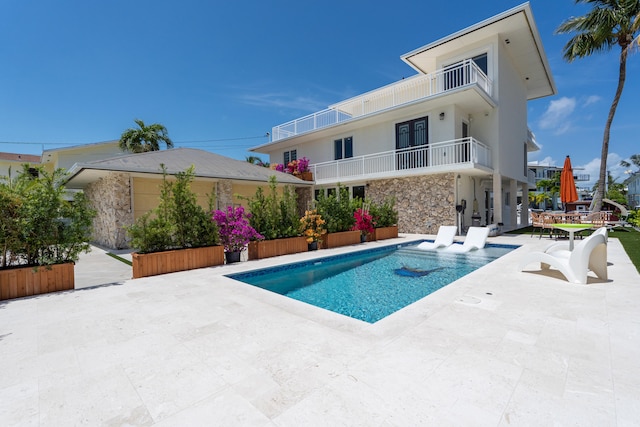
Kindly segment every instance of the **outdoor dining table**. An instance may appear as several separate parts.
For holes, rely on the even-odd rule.
[[[551,225],[557,229],[568,232],[569,234],[569,250],[572,251],[574,247],[574,233],[577,232],[587,230],[593,228],[593,224],[571,223],[555,223]]]

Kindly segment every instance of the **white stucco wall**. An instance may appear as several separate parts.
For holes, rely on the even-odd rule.
[[[526,158],[524,154],[524,145],[527,139],[527,98],[524,83],[517,72],[503,44],[501,44],[499,50],[499,79],[497,83],[499,109],[497,109],[498,121],[499,149],[495,153],[497,161],[494,166],[503,177],[507,177],[521,181],[526,181],[525,171],[526,167]]]

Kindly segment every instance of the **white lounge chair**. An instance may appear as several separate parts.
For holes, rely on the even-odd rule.
[[[565,242],[555,242],[548,245],[543,251],[544,253],[548,253],[556,251],[569,251],[570,246],[569,242],[563,241]],[[605,238],[605,243],[608,239],[608,227],[600,227],[591,234],[602,234]]]
[[[490,230],[489,227],[469,227],[467,234],[464,241],[462,245],[454,244],[444,249],[444,251],[448,252],[461,253],[465,253],[470,251],[484,248]]]
[[[540,261],[541,269],[545,270],[553,267],[559,270],[566,278],[569,282],[583,284],[587,284],[588,271],[590,270],[598,277],[605,280],[608,280],[607,263],[607,241],[605,235],[601,229],[598,230],[575,246],[573,251],[562,249],[558,247],[547,248],[548,252],[531,252],[527,254],[520,264],[519,268],[521,272],[527,264]]]
[[[423,250],[431,250],[448,247],[448,246],[452,245],[455,236],[457,232],[457,226],[440,226],[434,242],[424,242],[419,244],[416,248]]]

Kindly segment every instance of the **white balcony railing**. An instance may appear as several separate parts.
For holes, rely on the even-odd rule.
[[[492,82],[472,60],[466,60],[436,72],[408,79],[367,93],[335,105],[328,109],[273,127],[272,132],[272,141],[276,141],[351,120],[356,118],[454,90],[470,85],[476,85],[491,96],[492,91]]]
[[[491,151],[489,147],[473,138],[464,138],[456,140],[434,143],[419,147],[414,147],[378,153],[345,159],[314,164],[310,166],[316,183],[333,182],[352,180],[363,178],[390,176],[430,169],[446,170],[448,166],[463,165],[474,166],[478,165],[491,168]]]

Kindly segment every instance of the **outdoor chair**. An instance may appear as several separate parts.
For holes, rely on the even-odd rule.
[[[453,244],[448,247],[442,250],[448,252],[461,253],[466,253],[475,250],[484,248],[490,230],[489,227],[469,227],[468,231],[463,244]]]
[[[608,280],[607,263],[607,240],[605,236],[606,228],[605,230],[599,229],[591,235],[576,245],[573,251],[562,249],[558,247],[554,248],[547,248],[547,252],[531,252],[527,254],[519,265],[519,270],[522,271],[529,264],[535,262],[540,262],[541,270],[547,270],[552,266],[561,272],[569,282],[581,284],[587,284],[588,272],[592,271],[599,279]]]
[[[457,232],[457,226],[440,226],[434,242],[426,242],[420,243],[417,247],[417,249],[424,250],[431,250],[448,247],[453,243],[453,240]]]

